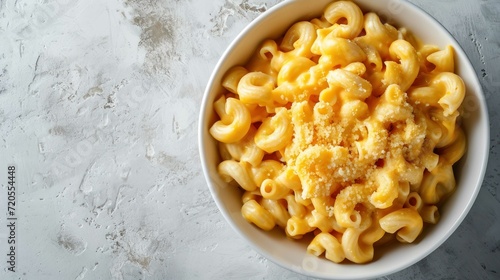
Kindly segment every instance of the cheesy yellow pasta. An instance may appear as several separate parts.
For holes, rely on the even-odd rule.
[[[453,166],[465,152],[466,136],[459,124],[459,108],[465,96],[465,83],[454,71],[454,51],[451,46],[439,47],[420,43],[408,30],[384,23],[376,13],[365,13],[352,1],[333,1],[320,17],[294,23],[280,38],[264,40],[246,64],[236,65],[228,71],[221,82],[224,91],[213,105],[219,118],[209,130],[218,142],[221,158],[217,171],[226,182],[236,181],[242,191],[242,215],[249,222],[266,231],[278,228],[289,238],[296,239],[311,235],[307,252],[318,257],[324,254],[326,259],[338,263],[347,261],[365,263],[373,260],[377,246],[391,241],[409,243],[418,239],[425,226],[439,222],[439,207],[456,187]]]

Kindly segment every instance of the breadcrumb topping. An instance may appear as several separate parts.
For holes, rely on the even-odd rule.
[[[341,106],[320,101],[316,103],[309,101],[296,102],[291,105],[292,120],[294,127],[294,135],[292,141],[285,149],[285,158],[287,165],[294,169],[301,181],[303,189],[302,194],[303,199],[329,196],[337,191],[355,183],[370,183],[375,181],[373,174],[376,169],[381,168],[389,158],[403,158],[408,162],[420,166],[419,157],[425,150],[426,129],[425,122],[416,122],[414,113],[419,111],[408,102],[407,95],[395,89],[396,93],[387,91],[381,96],[369,102],[369,111],[377,113],[364,118],[355,118],[357,112],[352,112],[353,116],[345,117],[340,116]],[[405,166],[396,166],[404,173]],[[356,195],[365,196],[360,193]],[[389,162],[399,162],[394,160]]]

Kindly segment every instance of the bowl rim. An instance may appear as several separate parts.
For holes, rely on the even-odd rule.
[[[209,174],[208,162],[204,145],[204,136],[208,129],[205,125],[205,119],[206,111],[211,109],[211,104],[208,104],[217,74],[224,63],[229,54],[235,50],[235,46],[239,45],[256,25],[267,17],[271,17],[278,10],[288,5],[294,5],[294,2],[299,2],[305,0],[284,0],[268,9],[246,25],[230,43],[223,52],[213,69],[204,92],[200,107],[200,111],[198,123],[198,146],[202,169],[207,185],[216,204],[219,211],[230,226],[248,245],[258,253],[279,266],[297,273],[303,275],[325,279],[336,279],[313,273],[309,271],[288,266],[255,244],[243,230],[237,226],[230,215],[223,208],[224,203],[214,190],[214,184],[211,180]],[[398,0],[404,5],[418,13],[428,21],[439,27],[448,36],[447,40],[450,40],[450,44],[454,46],[454,51],[464,58],[459,62],[467,68],[472,69],[475,74],[471,78],[474,84],[469,86],[477,91],[475,96],[480,104],[478,109],[485,126],[484,145],[481,149],[485,156],[478,169],[480,171],[476,179],[477,184],[458,217],[440,238],[431,246],[426,250],[422,250],[420,254],[409,259],[401,265],[387,269],[380,273],[371,275],[369,277],[380,277],[392,274],[405,269],[427,257],[444,243],[456,230],[467,216],[476,200],[483,183],[487,168],[489,158],[490,146],[490,125],[488,109],[483,89],[476,72],[469,58],[460,44],[446,27],[442,25],[439,21],[421,8],[411,2]],[[348,276],[341,279],[365,279],[367,275],[358,275],[356,276]],[[354,0],[355,3],[361,2]]]

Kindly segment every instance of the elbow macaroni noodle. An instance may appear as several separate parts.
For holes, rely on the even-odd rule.
[[[453,48],[420,44],[405,28],[398,29],[387,23],[382,23],[376,13],[363,13],[355,3],[348,1],[336,1],[327,6],[322,16],[308,21],[296,22],[280,39],[264,41],[246,65],[232,67],[222,80],[224,91],[213,106],[219,118],[209,130],[218,142],[222,160],[217,170],[225,181],[236,181],[243,190],[241,211],[245,219],[266,231],[279,226],[289,238],[299,239],[306,235],[314,236],[306,251],[318,257],[324,253],[326,259],[338,263],[348,260],[357,263],[366,263],[374,258],[374,246],[392,239],[407,243],[416,241],[425,224],[436,224],[439,219],[438,205],[455,189],[453,166],[464,154],[466,137],[458,123],[459,109],[465,95],[465,84],[454,72]]]

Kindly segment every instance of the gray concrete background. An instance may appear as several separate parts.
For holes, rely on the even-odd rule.
[[[251,249],[226,223],[212,200],[201,171],[197,146],[197,118],[204,88],[217,60],[233,38],[254,18],[280,1],[276,0],[215,0],[211,1],[145,0],[43,0],[0,1],[0,184],[0,279],[307,279],[265,260]],[[488,103],[491,126],[491,154],[485,180],[476,202],[464,222],[444,245],[423,260],[405,270],[381,279],[500,279],[500,200],[499,193],[500,105],[500,0],[410,0],[438,20],[455,36],[470,58],[482,84]],[[7,271],[8,235],[6,221],[7,165],[16,165],[17,200],[16,209],[16,273]]]

